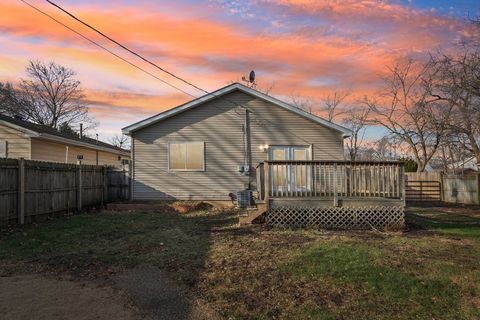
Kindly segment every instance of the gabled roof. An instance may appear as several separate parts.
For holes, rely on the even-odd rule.
[[[334,123],[328,121],[322,118],[304,111],[273,97],[238,83],[234,83],[186,103],[135,123],[122,129],[123,134],[129,135],[134,132],[141,129],[193,108],[208,101],[221,97],[236,90],[241,91],[285,109],[301,116],[314,122],[337,131],[345,137],[349,136],[352,132],[350,130]]]
[[[15,118],[10,117],[0,114],[0,123],[8,127],[24,132],[27,136],[35,138],[40,138],[89,148],[99,150],[121,154],[129,155],[130,151],[118,147],[105,142],[99,141],[85,136],[81,138],[79,136],[60,132],[53,128],[46,126]]]

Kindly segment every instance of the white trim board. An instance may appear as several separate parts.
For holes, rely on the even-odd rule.
[[[122,129],[123,134],[130,135],[136,131],[151,125],[188,110],[196,106],[234,91],[238,90],[283,108],[321,125],[335,130],[341,133],[343,137],[347,137],[351,135],[351,130],[304,111],[280,100],[238,83],[234,83],[218,90],[198,98],[179,106],[163,112],[135,123]]]

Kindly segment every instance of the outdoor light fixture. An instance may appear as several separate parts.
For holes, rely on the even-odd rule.
[[[267,144],[263,145],[260,145],[259,148],[261,150],[264,152],[267,152],[269,147],[269,145]]]

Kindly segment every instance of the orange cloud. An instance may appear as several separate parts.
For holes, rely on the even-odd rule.
[[[225,19],[214,19],[207,16],[198,17],[191,13],[182,16],[182,12],[172,15],[156,9],[115,4],[115,9],[105,9],[98,5],[82,6],[67,5],[76,15],[175,73],[182,76],[208,90],[214,90],[232,80],[238,79],[252,68],[256,69],[260,85],[264,87],[274,84],[273,94],[286,97],[294,93],[317,98],[334,88],[349,90],[356,96],[374,92],[378,87],[378,76],[385,72],[385,66],[390,65],[398,58],[417,52],[425,52],[460,35],[468,35],[470,30],[460,21],[380,1],[362,1],[266,0],[254,2],[261,6],[276,6],[285,9],[281,14],[286,20],[305,15],[315,22],[309,25],[302,24],[295,20],[288,26],[286,21],[281,21],[287,28],[245,28],[243,23]],[[109,115],[108,108],[123,118],[128,112],[142,117],[148,113],[152,114],[186,101],[191,98],[172,89],[93,46],[73,33],[18,1],[8,0],[0,2],[0,54],[1,80],[22,76],[24,66],[29,59],[53,60],[74,68],[87,90],[87,100],[92,103],[92,111],[101,118]],[[120,50],[94,33],[42,2],[33,2],[58,19],[111,49],[165,80],[169,81],[198,97],[201,93],[169,77],[145,63]],[[326,21],[323,26],[316,21]]]

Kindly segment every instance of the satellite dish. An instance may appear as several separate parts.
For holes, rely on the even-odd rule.
[[[255,81],[255,71],[253,70],[251,70],[249,76],[249,82],[254,83]]]

